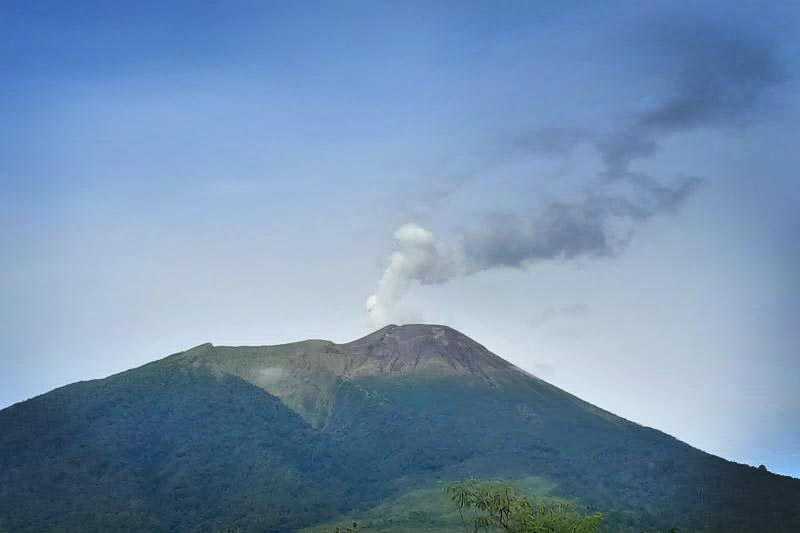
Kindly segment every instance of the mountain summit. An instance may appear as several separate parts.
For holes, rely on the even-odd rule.
[[[0,531],[292,531],[374,506],[411,491],[469,477],[515,480],[533,476],[548,487],[549,495],[571,499],[606,513],[613,531],[668,529],[720,531],[800,531],[800,481],[714,457],[660,432],[622,419],[520,370],[461,333],[444,325],[388,326],[344,345],[318,339],[274,346],[229,347],[204,344],[109,378],[70,385],[0,411]]]
[[[474,378],[494,386],[519,378],[522,371],[463,334],[447,326],[419,324],[402,325],[390,325],[352,342],[340,344],[322,340],[311,340],[275,346],[234,347],[205,344],[178,355],[178,359],[195,367],[205,367],[217,374],[234,375],[282,399],[286,405],[317,427],[323,425],[330,414],[336,392],[343,382],[371,378],[406,378],[429,379],[451,377]]]
[[[490,375],[514,368],[511,364],[490,352],[486,348],[459,332],[447,326],[413,324],[403,326],[389,325],[361,339],[342,345],[343,349],[364,360],[366,364],[364,368],[355,371],[357,376],[372,371],[380,374],[427,373],[442,375],[476,375],[489,379]]]

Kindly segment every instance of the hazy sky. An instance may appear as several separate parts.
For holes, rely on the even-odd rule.
[[[219,344],[271,344],[313,337],[347,342],[387,322],[423,321],[450,324],[530,372],[608,410],[730,459],[800,476],[800,100],[800,10],[794,2],[649,2],[329,2],[4,2],[0,6],[0,269],[0,408],[74,381],[107,375],[207,341]]]

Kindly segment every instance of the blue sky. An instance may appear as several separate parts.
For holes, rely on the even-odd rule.
[[[348,341],[385,322],[424,321],[452,325],[513,362],[584,399],[724,457],[800,477],[800,356],[800,281],[798,154],[798,8],[754,2],[483,3],[347,2],[332,3],[194,2],[11,2],[0,5],[0,197],[1,291],[0,408],[76,380],[101,377],[207,341],[219,344],[269,344],[311,337]],[[364,302],[374,293],[379,306],[368,313]]]

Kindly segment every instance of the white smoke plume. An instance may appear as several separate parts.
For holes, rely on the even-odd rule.
[[[410,288],[413,282],[424,284],[434,284],[446,281],[456,275],[459,262],[455,260],[454,255],[437,242],[432,232],[414,223],[402,225],[395,231],[394,236],[398,248],[391,254],[389,263],[378,284],[377,291],[367,299],[366,307],[372,322],[375,326],[384,325],[391,321],[395,307]]]

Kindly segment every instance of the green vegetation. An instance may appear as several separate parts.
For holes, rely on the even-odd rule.
[[[800,481],[710,456],[662,433],[630,423],[497,361],[496,357],[451,333],[426,336],[419,329],[401,343],[373,334],[366,344],[298,343],[277,349],[200,347],[106,379],[73,384],[0,411],[0,529],[17,532],[64,531],[293,531],[321,524],[348,529],[355,520],[364,531],[463,531],[457,508],[450,504],[442,487],[466,478],[503,479],[531,501],[531,513],[552,514],[553,508],[534,508],[534,504],[577,502],[590,513],[604,512],[604,527],[614,532],[669,531],[800,531]],[[416,352],[442,358],[443,364],[428,361],[425,372],[390,373],[396,345],[405,350],[403,364],[413,365]],[[366,374],[338,375],[342,368],[371,368]],[[445,364],[454,370],[446,375],[440,371]]]
[[[461,515],[462,521],[469,531],[477,532],[484,529],[490,531],[499,530],[511,533],[593,533],[598,531],[603,521],[603,514],[597,513],[587,516],[581,515],[573,504],[563,502],[541,501],[533,501],[520,493],[514,486],[502,483],[470,480],[448,486],[446,491]]]
[[[275,398],[237,378],[217,377],[202,371],[151,365],[107,379],[71,385],[0,412],[0,523],[10,531],[161,531],[190,529],[256,531],[290,530],[345,511],[353,502],[369,499],[358,488],[363,486],[352,474],[358,465],[327,437],[317,432]],[[342,483],[351,488],[346,495],[338,490]]]
[[[391,497],[377,506],[360,512],[350,514],[333,521],[302,530],[303,533],[328,533],[357,522],[361,531],[372,533],[405,533],[417,532],[440,533],[463,533],[464,527],[462,520],[463,514],[451,500],[446,490],[451,484],[442,482],[424,488],[414,489],[395,497]],[[520,494],[537,501],[556,503],[566,503],[565,501],[552,496],[553,484],[539,477],[529,477],[521,479],[504,481],[505,485],[512,488]]]

